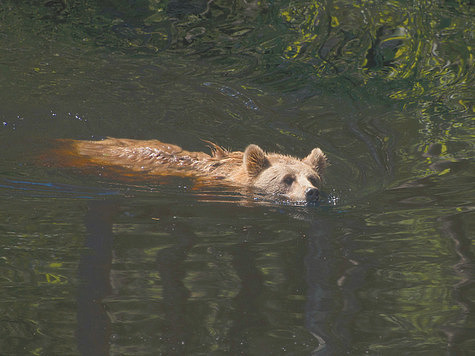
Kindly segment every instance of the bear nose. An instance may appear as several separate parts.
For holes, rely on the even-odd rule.
[[[318,200],[319,198],[319,192],[317,188],[308,188],[305,192],[306,201],[309,202],[314,202]]]

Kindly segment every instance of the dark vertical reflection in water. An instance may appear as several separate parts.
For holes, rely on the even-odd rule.
[[[78,325],[77,331],[78,349],[83,356],[108,355],[109,351],[111,332],[110,322],[102,300],[111,293],[110,275],[112,258],[112,244],[113,240],[112,227],[112,219],[116,211],[115,204],[110,201],[94,201],[89,203],[89,208],[85,218],[87,233],[85,245],[88,249],[82,257],[79,264],[79,276],[80,280],[77,303],[78,307],[77,315]]]
[[[459,214],[442,217],[438,219],[441,224],[441,228],[444,235],[453,240],[455,250],[459,258],[459,262],[454,267],[455,273],[460,277],[460,281],[453,287],[454,299],[459,302],[462,307],[459,326],[446,326],[441,330],[447,335],[448,351],[453,355],[463,354],[464,344],[471,341],[475,332],[475,313],[474,302],[469,296],[475,285],[474,275],[475,269],[475,257],[470,249],[472,241],[468,235],[466,225]]]
[[[162,339],[165,345],[161,348],[165,354],[174,355],[178,355],[185,354],[189,349],[194,328],[191,318],[192,313],[189,313],[188,306],[188,300],[191,292],[186,288],[183,282],[186,273],[185,262],[189,252],[195,242],[195,234],[190,228],[183,224],[178,223],[170,226],[170,231],[176,242],[172,247],[164,249],[158,252],[156,258],[157,266],[160,276],[163,289],[163,301],[165,312],[165,325]]]
[[[252,328],[265,328],[267,324],[266,320],[261,313],[261,295],[263,288],[263,279],[261,274],[256,265],[255,255],[249,248],[248,243],[241,243],[232,248],[232,264],[241,282],[240,290],[233,300],[232,327],[230,328],[228,336],[229,340],[229,350],[231,354],[238,355],[244,355],[249,354],[249,339],[252,338]]]
[[[162,330],[162,339],[165,344],[160,346],[160,350],[165,354],[176,355],[189,354],[198,348],[208,349],[207,344],[197,345],[200,340],[193,340],[197,329],[197,320],[193,319],[194,314],[190,309],[191,305],[189,302],[190,292],[183,283],[186,273],[185,262],[191,249],[195,243],[196,237],[192,227],[184,223],[174,223],[169,227],[171,235],[176,242],[172,247],[164,249],[157,253],[156,261],[163,289],[163,302],[165,310],[165,325]],[[240,281],[239,291],[233,299],[232,304],[232,310],[229,315],[230,328],[223,340],[218,343],[232,355],[245,355],[250,353],[250,341],[253,337],[252,330],[266,327],[267,323],[261,313],[261,303],[260,298],[263,287],[263,280],[261,274],[256,266],[255,255],[249,248],[248,243],[240,243],[229,248],[232,256],[232,265]]]
[[[323,219],[318,221],[314,221],[309,232],[308,251],[307,255],[305,259],[307,288],[307,298],[305,311],[306,327],[317,339],[321,346],[315,351],[319,354],[330,354],[334,352],[341,352],[340,342],[335,339],[329,323],[331,314],[337,307],[335,304],[338,299],[336,288],[333,282],[336,271],[337,258],[331,248],[331,234],[327,225]],[[349,333],[343,329],[338,331],[343,331],[341,335],[342,339]]]
[[[306,328],[316,337],[320,344],[313,354],[318,355],[335,355],[344,354],[354,350],[355,342],[352,329],[353,319],[360,309],[359,303],[356,292],[363,284],[367,271],[367,267],[365,263],[353,260],[349,256],[351,249],[351,237],[356,234],[358,224],[352,224],[347,222],[348,226],[352,225],[353,232],[341,239],[343,244],[340,248],[335,246],[336,236],[335,226],[323,217],[314,216],[308,235],[307,254],[305,258],[307,293],[305,312],[305,320]]]

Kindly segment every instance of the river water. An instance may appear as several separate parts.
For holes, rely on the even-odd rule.
[[[288,355],[393,354],[467,355],[475,350],[474,287],[473,50],[473,6],[470,1],[399,2],[363,1],[148,0],[0,1],[0,292],[0,355]],[[188,150],[207,150],[202,138],[239,151],[252,142],[267,150],[304,157],[315,147],[323,148],[330,161],[319,206],[293,206],[241,194],[229,188],[196,185],[191,179],[171,178],[146,181],[51,166],[45,153],[56,138],[99,139],[108,136],[158,140],[177,144]]]

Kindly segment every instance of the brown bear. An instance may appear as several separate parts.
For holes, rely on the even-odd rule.
[[[157,140],[141,140],[108,138],[101,141],[61,140],[61,148],[55,151],[62,157],[63,163],[71,166],[84,167],[114,167],[124,169],[130,172],[138,172],[149,177],[169,175],[196,177],[212,183],[222,183],[233,186],[255,188],[266,194],[281,196],[291,201],[300,202],[316,202],[319,197],[318,186],[321,182],[322,175],[327,165],[327,158],[320,148],[314,148],[308,156],[303,159],[274,153],[266,153],[258,146],[254,144],[248,145],[244,152],[236,151],[229,151],[209,141],[205,141],[211,149],[211,155],[201,152],[189,152],[176,145],[164,143]]]

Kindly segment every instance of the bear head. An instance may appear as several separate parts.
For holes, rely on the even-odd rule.
[[[243,161],[244,167],[248,175],[251,185],[261,190],[266,193],[282,196],[292,201],[305,202],[309,203],[318,201],[319,196],[318,186],[321,182],[323,172],[328,164],[325,154],[318,148],[314,148],[308,156],[303,159],[273,153],[267,154],[257,145],[249,145],[246,149],[243,156]]]

